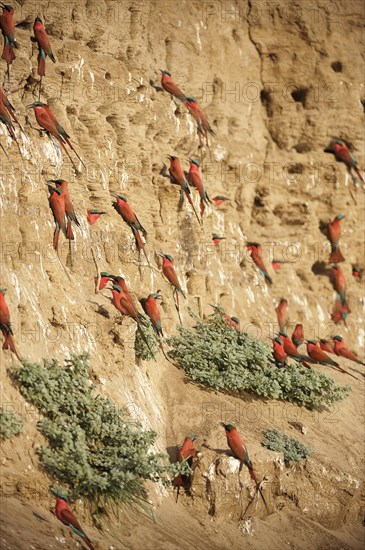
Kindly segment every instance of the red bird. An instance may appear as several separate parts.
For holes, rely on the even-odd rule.
[[[173,258],[169,255],[163,254],[159,254],[164,258],[163,261],[162,271],[165,276],[170,283],[174,286],[174,293],[180,292],[186,300],[186,296],[181,286],[176,273],[173,262]]]
[[[86,166],[78,154],[70,141],[70,137],[58,121],[48,105],[38,101],[37,101],[27,106],[27,108],[33,108],[37,122],[47,133],[53,135],[58,141],[73,164],[71,156],[66,148],[66,144],[72,149],[77,157],[86,169]]]
[[[333,285],[338,294],[341,299],[342,304],[345,305],[346,303],[346,289],[347,285],[345,277],[340,267],[336,265],[332,265],[331,272]]]
[[[333,309],[331,316],[331,318],[334,322],[336,324],[340,323],[342,320],[344,323],[346,327],[347,325],[346,321],[348,313],[351,313],[351,309],[349,307],[347,303],[343,304],[341,298],[338,298],[335,303]]]
[[[122,195],[111,193],[116,199],[116,202],[113,202],[112,205],[125,222],[132,228],[143,233],[144,236],[147,236],[147,233],[139,221],[136,215],[131,207],[128,202],[126,196]]]
[[[285,298],[281,298],[279,303],[275,309],[276,312],[279,325],[281,331],[285,331],[286,322],[286,318],[287,312],[288,302]]]
[[[140,300],[142,306],[144,311],[151,321],[154,330],[157,335],[163,337],[162,325],[157,300],[163,297],[157,293],[151,293],[146,299],[144,298]]]
[[[281,260],[273,259],[272,264],[272,268],[276,271],[280,270],[281,266],[286,262]]]
[[[206,140],[206,144],[209,149],[209,145],[208,132],[215,137],[215,133],[213,130],[201,108],[198,104],[197,100],[192,97],[187,97],[185,103],[187,108],[197,123],[198,132],[200,144],[202,147],[202,136],[204,136]]]
[[[240,331],[240,320],[236,317],[232,317],[230,318],[231,322],[231,325],[235,330]]]
[[[342,214],[338,214],[331,223],[328,224],[327,229],[327,235],[329,240],[331,244],[331,253],[329,259],[330,262],[336,264],[345,260],[340,250],[339,246],[339,242],[341,234],[341,221],[346,217]]]
[[[45,63],[47,55],[48,55],[54,64],[56,61],[52,51],[50,43],[49,38],[43,25],[42,20],[38,17],[36,17],[33,28],[34,33],[35,37],[35,41],[37,42],[39,51],[38,56],[38,75],[42,77],[45,76]]]
[[[87,211],[87,220],[90,225],[94,225],[101,215],[106,214],[106,212],[94,209],[92,209]]]
[[[183,93],[173,81],[171,77],[171,73],[168,71],[160,69],[161,73],[162,73],[161,84],[164,90],[166,91],[178,99],[182,101],[186,101],[187,99],[185,95]]]
[[[217,305],[209,304],[213,309],[214,310],[214,314],[217,314],[221,316],[225,321],[227,326],[231,327],[236,328],[236,324],[234,320],[232,319],[237,319],[237,321],[240,321],[236,318],[233,318],[229,316],[229,315],[225,313],[225,311],[223,307]]]
[[[68,500],[66,496],[60,493],[55,493],[57,498],[56,499],[56,505],[55,512],[57,519],[67,526],[71,528],[77,535],[81,537],[86,544],[90,549],[90,550],[94,550],[94,546],[90,539],[86,535],[79,522],[73,513],[68,503]]]
[[[176,156],[167,156],[170,160],[169,174],[172,183],[179,185],[181,187],[179,204],[179,208],[183,207],[184,199],[185,194],[188,201],[192,207],[199,224],[201,224],[200,220],[192,200],[191,192],[188,181],[182,168],[180,160]]]
[[[303,325],[298,323],[295,327],[291,337],[292,341],[297,348],[304,342],[304,332]]]
[[[248,451],[245,443],[234,426],[229,424],[227,425],[221,422],[220,424],[224,427],[227,439],[227,443],[235,458],[241,461],[248,469],[251,477],[257,486],[259,485],[252,463],[248,455]]]
[[[20,153],[21,153],[21,151],[20,146],[15,134],[15,129],[12,120],[12,118],[14,118],[13,114],[10,115],[8,109],[4,103],[4,102],[0,100],[0,122],[2,122],[6,127],[8,131],[8,132],[12,139],[16,144]]]
[[[273,356],[275,360],[276,366],[281,368],[287,366],[286,360],[287,358],[287,353],[285,352],[282,339],[278,337],[277,337],[273,339]]]
[[[336,367],[339,367],[339,364],[330,358],[319,346],[314,340],[307,340],[307,352],[310,358],[314,360],[314,362],[324,365]]]
[[[14,122],[18,124],[23,132],[25,132],[24,131],[17,118],[14,107],[13,106],[6,95],[5,94],[4,90],[0,87],[0,100],[4,105],[9,114],[12,118]]]
[[[6,61],[9,72],[9,65],[11,65],[15,58],[14,46],[16,48],[18,47],[15,38],[15,25],[13,17],[14,15],[14,10],[12,6],[1,3],[0,2],[0,6],[4,9],[0,18],[0,25],[2,32],[4,40],[4,47],[3,52],[1,57]]]
[[[345,141],[339,139],[335,139],[330,142],[328,147],[323,151],[334,155],[336,161],[341,162],[345,164],[350,175],[355,185],[357,185],[357,181],[351,170],[354,170],[363,184],[365,182],[357,165],[357,161],[350,148]]]
[[[74,240],[74,237],[71,224],[73,222],[78,226],[80,226],[80,223],[77,218],[72,203],[68,188],[68,183],[64,180],[59,179],[57,180],[49,180],[50,182],[55,183],[57,188],[62,190],[64,193],[65,205],[65,209],[67,220],[67,226],[66,235],[69,240]]]
[[[342,337],[337,335],[332,338],[334,342],[334,351],[337,355],[351,360],[352,361],[365,366],[365,363],[358,359],[358,358],[346,345],[343,341]]]
[[[362,271],[359,267],[355,266],[353,266],[352,270],[352,274],[355,279],[357,280],[361,280],[362,276]]]
[[[193,459],[195,458],[197,453],[194,442],[197,436],[193,435],[188,435],[185,439],[178,453],[178,462],[184,462],[186,460],[191,469],[193,463]],[[179,489],[182,485],[187,493],[190,491],[192,478],[189,476],[179,474],[172,482],[174,487],[178,487],[178,492],[179,494]]]
[[[225,240],[225,237],[221,237],[215,234],[212,235],[212,240],[215,246],[218,247],[221,241],[221,240]]]
[[[325,352],[329,353],[334,354],[334,350],[329,341],[325,339],[320,339],[319,344],[321,349]]]
[[[265,280],[272,284],[272,280],[267,271],[263,261],[262,258],[262,248],[260,244],[255,242],[247,242],[246,245],[247,249],[251,252],[251,256],[254,262],[257,266],[258,267],[261,274]]]
[[[2,348],[3,350],[10,349],[16,356],[20,361],[21,359],[15,346],[13,338],[13,333],[10,320],[10,312],[7,304],[5,298],[5,294],[8,289],[0,288],[0,328],[4,337],[4,340]]]
[[[114,276],[106,272],[101,272],[100,274],[100,278],[99,287],[97,290],[101,291],[102,290],[107,286],[108,282],[114,280]],[[95,284],[96,286],[99,279],[99,277],[94,277]]]
[[[297,349],[297,348],[292,341],[285,332],[281,331],[280,330],[279,335],[280,340],[282,340],[284,350],[287,355],[307,368],[312,368],[306,362],[311,362],[311,358],[305,355],[300,354]]]
[[[134,305],[134,301],[132,295],[127,286],[124,277],[120,275],[119,276],[111,275],[109,276],[113,283],[113,284],[118,285],[122,290],[124,294],[124,297],[129,301],[133,308],[135,307]]]
[[[54,188],[52,186],[48,186],[50,194],[49,200],[49,204],[53,214],[54,218],[55,226],[53,242],[53,248],[58,252],[58,248],[59,236],[61,229],[66,237],[66,221],[65,200],[65,196],[64,192],[60,189]]]
[[[222,195],[218,195],[218,196],[213,197],[212,201],[213,200],[216,206],[217,207],[221,206],[225,201],[229,201],[230,199]]]
[[[205,205],[211,204],[211,201],[208,195],[204,185],[202,179],[200,171],[200,161],[193,159],[189,159],[190,163],[189,176],[188,174],[189,182],[198,190],[200,197],[200,211],[201,219],[203,219],[204,209],[205,211]]]

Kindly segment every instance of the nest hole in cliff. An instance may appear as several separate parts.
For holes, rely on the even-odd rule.
[[[260,92],[260,99],[262,104],[265,108],[268,117],[272,117],[273,113],[273,107],[272,98],[269,91],[264,89]]]
[[[365,111],[365,99],[362,99],[360,100],[363,108],[364,113]]]
[[[336,61],[331,63],[331,68],[332,68],[334,72],[341,73],[343,72],[343,66],[341,62],[340,61]]]
[[[291,94],[292,97],[295,102],[300,103],[305,107],[306,105],[307,100],[309,92],[309,88],[303,87],[299,87],[294,90]]]

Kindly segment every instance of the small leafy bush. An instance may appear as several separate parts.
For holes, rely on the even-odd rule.
[[[23,396],[38,408],[45,418],[38,422],[39,431],[48,439],[50,446],[39,446],[38,451],[41,463],[47,473],[57,482],[67,485],[73,498],[85,497],[94,504],[96,510],[101,506],[114,502],[122,502],[142,506],[146,496],[144,480],[160,481],[169,485],[168,475],[174,477],[181,469],[183,473],[192,472],[187,464],[169,465],[167,455],[150,451],[158,435],[152,431],[144,431],[139,423],[128,421],[126,411],[118,409],[112,400],[95,395],[95,387],[88,377],[89,366],[88,355],[74,355],[62,366],[55,360],[44,360],[42,364],[34,364],[24,361],[22,367],[14,372],[13,376]]]
[[[312,449],[306,446],[297,440],[288,436],[282,432],[273,428],[265,431],[262,445],[273,451],[284,452],[284,460],[287,462],[294,461],[298,462],[303,459],[307,458],[312,453]]]
[[[154,334],[154,330],[150,321],[147,317],[140,315],[140,326],[143,331],[144,339],[142,336],[140,330],[137,330],[135,340],[135,355],[138,360],[155,360],[159,348],[159,344]]]
[[[275,366],[270,347],[265,343],[227,326],[221,315],[217,314],[213,316],[206,322],[190,313],[196,322],[194,328],[178,327],[179,333],[168,340],[170,348],[169,354],[186,373],[193,380],[218,390],[245,390],[266,398],[287,400],[310,408],[343,400],[349,391],[349,386],[341,387],[337,386],[334,380],[314,369],[308,369],[295,365],[280,369]]]
[[[0,440],[5,441],[3,440],[9,439],[21,433],[23,429],[23,422],[20,416],[15,413],[11,412],[7,412],[0,408]]]

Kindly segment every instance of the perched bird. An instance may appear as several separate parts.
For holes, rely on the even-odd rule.
[[[258,487],[259,483],[251,461],[248,455],[248,451],[245,443],[240,436],[237,430],[233,425],[229,424],[225,424],[221,422],[220,425],[224,427],[226,433],[227,441],[228,445],[234,456],[237,459],[247,467],[250,475],[253,480]]]
[[[333,139],[330,143],[323,151],[334,155],[336,161],[344,163],[355,185],[357,185],[357,180],[353,174],[352,170],[354,170],[362,183],[365,183],[362,175],[358,167],[357,161],[355,157],[347,143],[343,140],[339,139]]]
[[[186,107],[197,123],[198,134],[201,147],[203,145],[202,138],[203,135],[205,138],[207,147],[209,148],[209,142],[208,133],[215,136],[215,132],[214,132],[205,115],[203,111],[194,97],[187,97],[185,103]]]
[[[356,266],[353,266],[352,269],[352,273],[353,277],[357,280],[361,280],[362,276],[362,269]]]
[[[205,206],[211,204],[211,201],[208,195],[204,185],[202,179],[200,171],[200,162],[195,159],[189,159],[190,165],[188,178],[191,185],[195,187],[198,191],[200,196],[200,211],[201,219],[203,219],[203,215],[205,210]]]
[[[162,298],[161,294],[156,293],[152,293],[146,298],[142,298],[140,301],[143,309],[150,320],[154,330],[157,336],[163,337],[162,325],[160,317],[160,314],[157,302],[158,299]]]
[[[365,363],[360,360],[346,345],[343,341],[343,337],[337,335],[332,338],[332,339],[334,343],[334,351],[337,355],[348,359],[352,361],[365,366]]]
[[[100,217],[101,215],[106,214],[106,212],[95,209],[91,209],[87,211],[87,220],[90,225],[94,225]]]
[[[9,67],[15,59],[14,47],[18,48],[15,38],[14,10],[12,6],[4,4],[1,1],[0,6],[3,10],[2,14],[0,17],[0,25],[2,32],[4,40],[4,47],[3,52],[1,57],[6,61],[8,74],[9,74]]]
[[[169,255],[165,254],[160,254],[161,257],[163,257],[163,262],[162,271],[167,280],[173,285],[174,289],[174,293],[180,292],[186,300],[186,296],[182,288],[175,270],[173,262],[173,258]]]
[[[169,173],[171,182],[180,186],[180,193],[179,208],[183,207],[184,200],[184,196],[186,196],[188,201],[192,207],[199,224],[201,224],[200,220],[192,200],[191,192],[188,181],[182,168],[181,164],[180,159],[174,156],[169,155],[168,157],[170,161]]]
[[[287,365],[286,361],[287,357],[287,354],[284,349],[283,341],[280,337],[275,337],[273,340],[273,356],[275,360],[276,366],[280,368],[288,366]]]
[[[21,359],[15,346],[13,338],[13,333],[10,320],[10,312],[7,304],[5,298],[6,288],[0,288],[0,328],[3,335],[4,336],[4,340],[2,348],[4,350],[9,349],[13,352],[20,361]]]
[[[187,99],[186,97],[176,84],[173,81],[171,77],[171,73],[168,71],[160,69],[161,73],[162,73],[161,84],[164,90],[171,94],[173,96],[182,101],[186,101]]]
[[[340,267],[336,265],[333,265],[331,269],[332,282],[334,287],[338,294],[340,299],[341,299],[342,305],[346,305],[346,289],[347,285],[345,277]]]
[[[71,148],[86,169],[86,166],[81,158],[78,154],[70,141],[70,137],[58,121],[48,105],[39,101],[37,101],[27,106],[27,108],[33,108],[37,122],[47,133],[53,135],[58,141],[66,153],[73,165],[74,163],[66,147],[66,143]]]
[[[178,462],[182,462],[186,461],[191,469],[193,464],[193,459],[196,457],[197,453],[194,442],[196,439],[196,435],[187,435],[182,445],[179,450],[178,455]],[[188,494],[191,488],[192,476],[184,475],[179,474],[172,482],[173,486],[178,488],[177,497],[176,501],[177,501],[180,487],[183,486]]]
[[[143,233],[145,237],[147,234],[146,230],[142,226],[133,210],[129,204],[126,197],[124,195],[120,195],[115,193],[110,193],[116,198],[116,202],[113,202],[112,205],[125,222],[132,228]]]
[[[55,225],[54,235],[53,242],[53,247],[57,252],[58,250],[59,235],[62,229],[66,237],[66,222],[65,199],[65,195],[63,190],[55,188],[49,185],[48,188],[50,193],[49,200],[49,204],[53,214]]]
[[[285,332],[281,331],[279,333],[279,337],[283,344],[284,352],[291,358],[300,363],[307,368],[311,368],[308,362],[312,362],[311,358],[298,352],[297,348],[292,341]]]
[[[15,130],[12,119],[14,117],[12,113],[6,106],[2,100],[0,98],[0,122],[2,122],[6,127],[9,134],[12,139],[16,144],[19,151],[21,154],[21,151],[20,146],[15,134]]]
[[[14,122],[18,124],[23,132],[24,134],[24,131],[15,113],[15,109],[9,100],[3,89],[0,86],[0,102],[2,102]]]
[[[260,272],[263,277],[268,283],[272,284],[272,280],[267,271],[262,258],[262,248],[260,244],[255,242],[247,242],[246,245],[247,249],[251,252],[251,257],[253,261],[258,267]]]
[[[297,348],[304,342],[304,332],[303,325],[298,323],[295,327],[291,337],[292,341]]]
[[[90,549],[90,550],[94,550],[94,546],[90,539],[86,535],[79,522],[73,513],[68,503],[68,498],[63,494],[58,492],[52,491],[56,496],[56,501],[55,514],[58,520],[62,522],[65,525],[71,528],[78,536],[82,538],[85,543]]]
[[[66,235],[69,240],[74,240],[74,235],[72,229],[72,221],[78,226],[80,226],[80,223],[77,218],[73,206],[68,188],[68,182],[64,180],[58,179],[56,180],[49,180],[49,183],[55,183],[56,187],[64,192],[65,209],[67,220],[67,224]]]
[[[319,346],[314,340],[307,340],[307,352],[310,358],[314,360],[314,362],[324,365],[336,367],[339,367],[339,364],[330,358]]]
[[[282,265],[287,262],[281,260],[275,259],[273,259],[272,263],[272,267],[274,271],[276,271],[280,270]]]
[[[331,319],[335,322],[333,323],[337,324],[343,321],[346,327],[347,325],[346,320],[349,313],[351,313],[351,310],[347,303],[343,304],[341,298],[339,297],[335,302],[332,313],[331,314]]]
[[[325,352],[329,353],[334,354],[334,350],[329,341],[325,339],[320,339],[319,344],[321,349]]]
[[[236,317],[231,317],[231,326],[237,330],[238,332],[240,329],[240,320]]]
[[[215,246],[218,247],[221,241],[221,240],[225,240],[225,237],[221,237],[215,234],[212,235],[212,240]]]
[[[339,243],[341,232],[341,221],[346,217],[342,214],[338,214],[331,223],[328,224],[327,229],[327,235],[329,240],[331,244],[331,253],[329,259],[330,262],[336,264],[345,260],[341,252],[339,247]]]
[[[114,284],[114,285],[118,285],[122,290],[124,294],[125,299],[129,300],[130,303],[135,310],[135,308],[134,301],[132,295],[127,286],[124,277],[120,275],[118,276],[113,275],[109,275],[110,280],[112,280]],[[136,316],[139,316],[138,312]]]
[[[230,200],[230,199],[222,195],[218,195],[212,198],[212,199],[214,202],[216,207],[222,206],[221,205],[225,202]]]
[[[56,61],[54,55],[52,51],[49,38],[43,24],[42,20],[37,16],[34,23],[33,27],[34,35],[34,40],[38,45],[38,75],[42,78],[45,74],[45,65],[46,57],[48,56],[54,64]]]
[[[276,312],[279,325],[281,331],[284,331],[286,324],[287,309],[288,305],[288,300],[284,298],[281,298],[279,303],[275,309]]]
[[[97,290],[101,291],[102,290],[106,287],[109,281],[113,281],[115,277],[107,272],[102,272],[101,271],[100,276],[99,288]],[[99,277],[94,277],[95,285],[97,285],[99,278]]]
[[[227,314],[222,306],[217,305],[209,304],[213,309],[214,310],[214,314],[218,314],[219,315],[224,319],[227,326],[231,327],[236,328],[237,322],[237,320],[239,325],[239,319],[235,317],[231,317]]]

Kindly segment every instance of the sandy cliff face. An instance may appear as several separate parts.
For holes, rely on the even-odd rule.
[[[361,1],[308,2],[148,1],[37,3],[28,0],[14,4],[19,50],[11,68],[10,97],[25,127],[26,137],[18,132],[23,158],[2,128],[1,140],[10,158],[2,157],[1,172],[2,286],[7,288],[16,341],[22,354],[35,362],[42,357],[62,358],[70,351],[89,351],[99,392],[128,407],[133,415],[158,432],[160,449],[177,445],[187,433],[199,433],[198,445],[208,441],[199,470],[194,501],[182,497],[178,505],[161,488],[151,487],[151,497],[159,506],[157,527],[147,520],[127,515],[104,538],[90,527],[99,548],[143,548],[150,539],[150,546],[161,548],[280,548],[361,547],[361,498],[363,483],[363,380],[351,384],[353,390],[344,403],[330,411],[311,413],[293,406],[200,391],[160,356],[157,363],[134,364],[134,323],[119,320],[107,298],[94,294],[92,248],[102,270],[124,274],[138,298],[162,288],[162,315],[166,334],[174,334],[177,318],[170,287],[162,277],[157,252],[171,253],[187,292],[189,306],[206,315],[212,313],[208,303],[219,303],[240,319],[242,327],[264,339],[276,328],[275,306],[282,295],[289,300],[289,322],[302,322],[309,336],[341,333],[350,347],[363,354],[363,285],[351,276],[352,265],[363,267],[364,189],[356,190],[356,205],[350,194],[351,182],[344,167],[322,152],[333,134],[352,141],[360,167],[364,168],[364,110],[363,5]],[[73,548],[76,540],[50,514],[49,480],[39,469],[35,448],[42,440],[35,426],[37,419],[10,382],[6,371],[13,361],[2,351],[1,386],[2,402],[23,414],[25,434],[3,445],[1,476],[5,510],[2,521],[2,542],[6,548],[55,548],[62,545],[55,537],[65,537],[62,547]],[[202,229],[188,208],[177,213],[178,190],[159,174],[170,153],[184,159],[199,154],[195,128],[186,110],[149,84],[159,81],[159,68],[168,68],[183,90],[199,99],[216,133],[210,152],[204,150],[203,173],[210,197],[223,193],[231,199],[225,207],[208,209]],[[47,101],[73,140],[87,167],[75,171],[67,158],[54,147],[48,138],[26,125],[25,114],[35,126],[34,114],[24,107],[37,98],[36,53],[31,57],[32,24],[37,13],[43,18],[58,63],[47,63],[41,99]],[[226,448],[225,435],[217,424],[221,420],[236,422],[246,439],[259,474],[270,476],[269,501],[274,513],[268,517],[261,505],[248,511],[248,519],[240,523],[236,465],[218,450]],[[347,327],[334,328],[329,319],[335,295],[328,278],[313,273],[313,263],[326,260],[329,252],[318,224],[345,213],[341,243],[351,309]],[[48,203],[46,181],[57,176],[69,181],[74,205],[81,222],[70,254],[66,241],[61,241],[60,256],[70,278],[65,274],[52,248],[53,222]],[[279,456],[260,447],[263,430],[274,425],[313,447],[314,451],[307,464],[287,469]],[[148,232],[147,248],[156,271],[143,267],[141,280],[132,236],[111,205],[111,192],[124,192]],[[245,240],[262,242],[266,264],[274,258],[287,261],[273,277],[275,283],[268,289],[245,251]],[[87,226],[86,209],[99,208],[107,212],[95,226]],[[210,241],[213,231],[226,238],[217,252]],[[289,425],[299,420],[309,429],[304,437]],[[46,526],[31,514],[36,510],[50,521]],[[190,323],[185,302],[182,306],[183,323]],[[333,375],[339,384],[349,383],[337,371]]]

